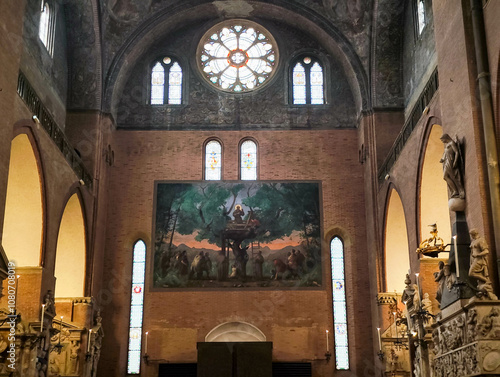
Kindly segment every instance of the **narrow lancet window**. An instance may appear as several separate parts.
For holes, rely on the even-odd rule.
[[[306,104],[306,82],[305,69],[301,63],[297,63],[293,70],[293,104]]]
[[[335,346],[336,370],[345,370],[349,369],[348,336],[347,321],[346,296],[345,283],[344,260],[344,246],[342,240],[338,237],[334,237],[331,242],[330,248],[331,254],[332,282],[333,310]]]
[[[205,149],[205,180],[221,180],[222,176],[222,148],[220,143],[215,140],[211,140],[206,144]]]
[[[53,12],[51,8],[47,2],[42,1],[40,16],[39,33],[39,38],[51,56],[52,56],[53,52],[53,48],[54,28],[55,24],[53,21]]]
[[[160,62],[157,62],[152,70],[151,85],[151,104],[164,104],[164,91],[165,75],[165,71],[163,67]]]
[[[135,244],[133,250],[132,280],[129,335],[127,373],[130,374],[140,374],[141,356],[142,328],[143,320],[143,310],[145,278],[146,248],[144,241],[139,240]]]
[[[257,180],[257,146],[255,142],[251,140],[246,140],[241,144],[240,151],[240,176],[241,180]]]
[[[425,13],[425,7],[424,0],[417,0],[417,16],[418,26],[417,24],[418,30],[418,34],[419,36],[422,32],[426,24]]]

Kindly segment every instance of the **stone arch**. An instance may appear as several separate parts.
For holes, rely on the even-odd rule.
[[[419,228],[420,242],[429,236],[428,225],[436,223],[438,227],[439,235],[447,244],[451,239],[451,230],[450,215],[448,207],[448,191],[446,182],[443,180],[441,163],[439,162],[443,152],[443,145],[440,139],[443,133],[442,127],[436,121],[436,119],[431,119],[428,125],[426,134],[421,151],[419,175],[418,207],[418,214],[417,225]]]
[[[60,222],[57,240],[55,264],[55,270],[54,274],[56,278],[55,297],[80,297],[84,295],[86,266],[86,237],[85,220],[81,198],[78,192],[74,192],[67,201]]]
[[[391,292],[396,291],[401,292],[404,285],[405,276],[410,267],[407,226],[403,204],[397,189],[393,186],[389,188],[387,198],[385,216],[385,222],[383,238],[384,238],[384,257],[385,279],[385,292]]]
[[[205,340],[207,342],[251,342],[266,341],[266,337],[263,332],[254,325],[244,322],[225,322],[215,327],[206,335]]]
[[[30,266],[38,266],[42,264],[42,255],[44,236],[44,214],[45,210],[44,191],[44,181],[39,150],[30,129],[26,127],[20,127],[11,143],[11,148],[4,219],[2,234],[2,245],[10,259],[14,260],[17,267]]]
[[[252,11],[248,14],[232,14],[223,16],[227,18],[239,17],[246,18],[253,13],[265,15],[270,19],[276,19],[305,30],[323,44],[331,54],[337,58],[343,67],[354,97],[358,111],[365,110],[371,106],[368,88],[368,78],[360,60],[353,47],[344,35],[329,21],[323,16],[302,5],[282,0],[256,1],[249,3]],[[183,3],[178,6],[173,6],[157,11],[139,25],[136,30],[123,44],[116,54],[109,68],[105,81],[104,110],[116,115],[118,101],[131,70],[142,54],[160,38],[165,35],[174,31],[180,26],[205,20],[209,17],[216,19],[221,19],[221,10],[209,2],[188,7]]]

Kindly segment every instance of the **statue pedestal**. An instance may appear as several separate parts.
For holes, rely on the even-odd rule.
[[[433,327],[434,358],[432,362],[435,377],[496,376],[500,375],[500,301],[478,301],[462,306],[465,300],[462,300],[451,306],[441,312],[442,317]]]
[[[474,292],[468,282],[469,275],[468,274],[470,263],[470,239],[468,226],[463,212],[456,212],[456,221],[453,225],[451,234],[456,235],[456,241],[452,238],[450,242],[451,245],[449,255],[448,263],[450,267],[452,281],[443,289],[440,307],[442,310],[455,302],[462,299],[468,299],[474,296]],[[458,256],[458,270],[457,265],[456,256]],[[457,250],[455,251],[455,245]]]

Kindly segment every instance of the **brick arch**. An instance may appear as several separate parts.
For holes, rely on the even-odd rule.
[[[16,266],[43,266],[43,255],[45,236],[46,213],[45,186],[43,167],[37,140],[30,127],[26,125],[32,122],[28,120],[17,122],[14,128],[13,137],[11,144],[11,153],[7,186],[7,195],[5,207],[4,222],[2,232],[2,244],[8,256],[16,262]]]

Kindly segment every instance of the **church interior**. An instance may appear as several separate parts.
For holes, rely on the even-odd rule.
[[[39,377],[197,376],[202,377],[301,377],[346,376],[450,377],[500,376],[500,216],[499,123],[500,2],[493,0],[22,0],[0,2],[0,284],[0,376]]]

